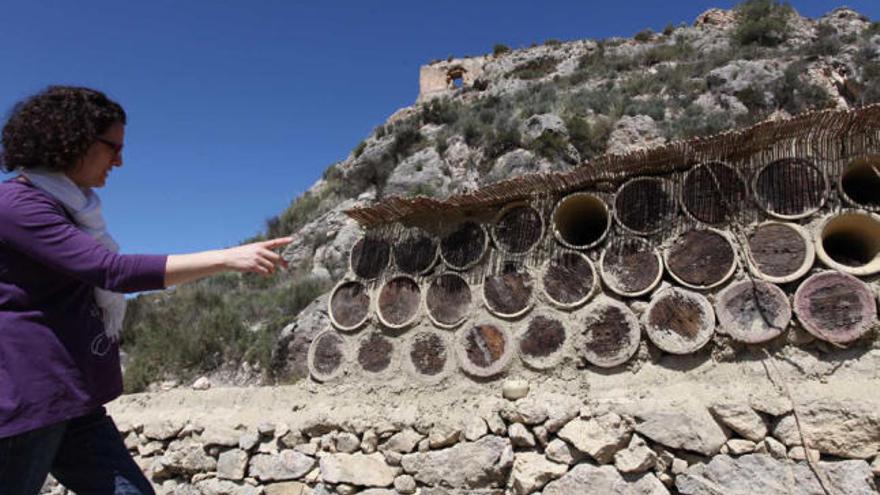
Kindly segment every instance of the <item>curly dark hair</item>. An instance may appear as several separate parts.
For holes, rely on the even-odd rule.
[[[83,87],[52,86],[18,103],[14,106],[2,132],[2,149],[0,153],[0,165],[6,172],[21,168],[35,168],[40,167],[62,172],[72,169],[98,137],[115,123],[126,124],[126,114],[121,106],[101,92]]]

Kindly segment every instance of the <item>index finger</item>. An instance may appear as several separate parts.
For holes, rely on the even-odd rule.
[[[262,246],[270,249],[280,247],[288,244],[292,242],[294,238],[287,236],[289,237],[282,237],[269,240],[261,242]]]

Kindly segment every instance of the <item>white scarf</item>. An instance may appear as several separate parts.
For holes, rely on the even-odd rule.
[[[73,217],[78,228],[91,236],[113,252],[119,252],[119,247],[107,230],[105,221],[102,214],[100,197],[90,188],[81,188],[63,173],[37,169],[20,171],[34,185],[57,199]],[[126,308],[126,300],[122,294],[112,292],[96,287],[95,298],[98,305],[102,310],[105,334],[111,341],[117,341],[121,332]]]

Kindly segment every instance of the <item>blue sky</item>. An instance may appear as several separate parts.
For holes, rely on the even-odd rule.
[[[418,94],[418,67],[434,59],[484,54],[499,42],[515,48],[554,39],[567,40],[632,35],[647,27],[660,31],[668,23],[690,22],[707,7],[731,7],[736,1],[659,2],[655,0],[587,1],[446,1],[304,2],[275,0],[229,1],[8,1],[0,0],[0,40],[0,110],[4,117],[15,102],[53,83],[91,86],[104,91],[124,105],[129,116],[123,167],[114,171],[101,193],[109,226],[125,252],[179,253],[233,245],[263,229],[265,219],[278,213],[318,178],[326,167],[342,159],[375,127],[398,109],[412,104]],[[815,18],[843,4],[830,1],[791,1],[800,14]],[[847,4],[876,21],[880,16],[880,1],[858,0]]]

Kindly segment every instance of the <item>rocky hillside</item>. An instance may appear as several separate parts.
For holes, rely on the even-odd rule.
[[[343,211],[390,196],[445,196],[463,193],[515,175],[572,168],[604,152],[619,153],[742,126],[770,117],[784,116],[815,108],[851,107],[880,101],[880,25],[849,9],[837,9],[818,19],[808,19],[770,0],[749,0],[732,11],[710,10],[699,16],[691,26],[668,26],[659,34],[646,29],[631,39],[617,38],[563,42],[553,40],[520,51],[496,44],[491,55],[479,58],[480,75],[398,111],[356,147],[346,159],[329,167],[322,178],[267,225],[264,237],[292,234],[296,241],[284,252],[291,265],[291,274],[268,280],[250,276],[226,275],[164,293],[141,296],[132,302],[123,344],[127,354],[126,385],[134,392],[165,380],[187,381],[210,372],[213,380],[234,383],[291,382],[304,376],[304,355],[312,335],[326,325],[326,290],[346,271],[347,253],[361,230]],[[454,66],[455,60],[430,63],[428,67]]]

